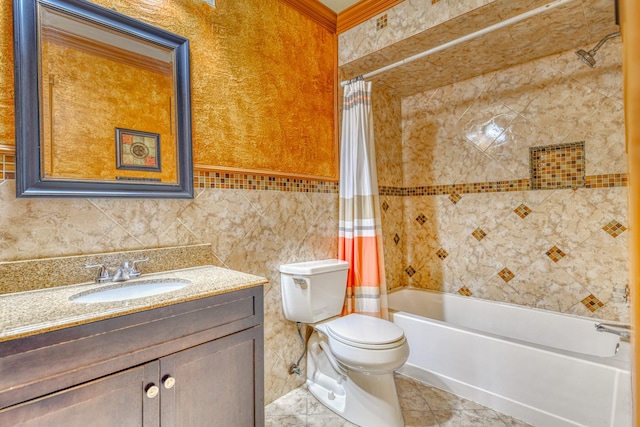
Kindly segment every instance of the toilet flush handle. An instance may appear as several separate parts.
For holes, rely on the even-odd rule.
[[[306,280],[302,278],[294,277],[293,280],[296,285],[300,286],[301,289],[306,289],[307,287],[307,282]]]

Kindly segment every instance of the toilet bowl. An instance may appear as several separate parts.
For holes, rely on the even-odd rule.
[[[359,314],[351,314],[318,325],[314,328],[327,336],[331,352],[340,364],[346,368],[376,374],[381,374],[396,370],[402,366],[408,357],[408,347],[402,329],[393,323],[385,320]]]
[[[393,373],[405,363],[409,354],[409,348],[401,328],[389,321],[359,314],[333,318],[341,312],[345,292],[348,263],[337,260],[324,260],[280,266],[284,313],[288,320],[311,324],[314,330],[308,342],[307,359],[307,385],[310,392],[324,405],[351,422],[363,427],[400,427],[404,425],[396,390]]]

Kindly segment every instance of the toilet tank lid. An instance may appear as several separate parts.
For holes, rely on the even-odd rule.
[[[344,270],[349,268],[349,263],[346,261],[335,259],[330,259],[326,260],[320,260],[289,264],[281,265],[280,268],[280,272],[289,274],[304,275],[309,275]]]

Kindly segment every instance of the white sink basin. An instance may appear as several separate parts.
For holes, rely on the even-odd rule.
[[[69,299],[74,302],[81,303],[99,303],[121,301],[153,296],[181,289],[189,285],[190,282],[182,280],[150,280],[146,281],[138,281],[129,283],[125,282],[119,283],[93,290],[79,293],[72,296]]]

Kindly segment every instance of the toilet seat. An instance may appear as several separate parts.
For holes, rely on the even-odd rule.
[[[365,349],[382,350],[395,348],[404,344],[406,340],[402,329],[392,322],[375,317],[358,314],[352,314],[324,323],[326,333],[333,339],[349,346]]]

